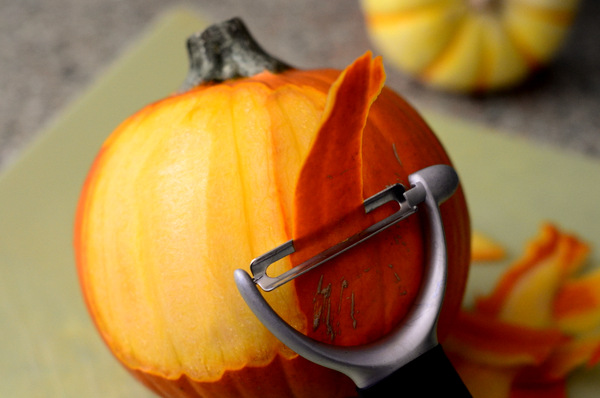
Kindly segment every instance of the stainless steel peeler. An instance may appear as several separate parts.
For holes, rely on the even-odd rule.
[[[353,380],[361,397],[420,396],[425,397],[441,395],[456,397],[471,397],[467,389],[445,354],[437,339],[437,322],[443,301],[447,276],[447,255],[444,231],[439,209],[439,205],[453,194],[458,185],[458,177],[453,168],[445,165],[435,165],[416,172],[409,176],[411,188],[407,190],[399,184],[390,187],[364,201],[365,211],[369,212],[391,201],[399,203],[399,210],[363,231],[326,250],[307,261],[276,277],[267,275],[268,266],[294,252],[293,240],[288,242],[253,260],[250,267],[253,276],[238,268],[234,273],[235,282],[246,303],[263,324],[279,339],[292,350],[311,361],[346,374]],[[270,291],[348,250],[414,213],[418,208],[425,213],[429,243],[427,253],[427,263],[421,288],[409,313],[390,333],[377,341],[360,346],[344,347],[323,343],[307,337],[290,326],[265,301],[257,285],[266,291]]]

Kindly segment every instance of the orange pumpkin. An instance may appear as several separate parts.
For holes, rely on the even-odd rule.
[[[304,254],[328,244],[350,230],[361,229],[361,216],[340,224],[340,220],[361,207],[363,200],[394,182],[406,183],[408,174],[433,164],[450,162],[443,148],[421,117],[399,96],[385,86],[381,60],[366,53],[345,70],[297,70],[271,58],[245,36],[242,22],[233,19],[190,39],[192,66],[185,91],[148,106],[124,121],[103,145],[85,182],[77,211],[74,243],[80,281],[89,310],[103,339],[117,358],[141,381],[164,397],[290,396],[331,397],[353,395],[354,387],[349,378],[306,361],[282,345],[258,321],[244,303],[234,284],[233,269],[247,268],[251,259],[294,237],[306,243]],[[427,243],[418,214],[328,265],[307,274],[267,294],[267,300],[286,321],[309,336],[335,344],[356,345],[385,335],[406,313],[419,287]],[[439,332],[442,339],[459,308],[465,286],[470,252],[468,212],[461,189],[442,205],[450,258],[448,287]],[[278,273],[301,260],[302,250],[294,258],[275,264]],[[315,241],[319,229],[327,232]]]

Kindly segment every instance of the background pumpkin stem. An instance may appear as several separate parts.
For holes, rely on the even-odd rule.
[[[258,44],[250,34],[242,20],[237,17],[223,22],[209,26],[205,31],[194,34],[188,38],[187,45],[190,63],[190,69],[180,91],[186,91],[204,82],[219,82],[236,78],[253,76],[265,70],[277,73],[292,67],[266,53]]]
[[[500,2],[497,0],[469,0],[469,4],[474,10],[482,12],[492,11],[496,11],[498,10],[500,6]]]

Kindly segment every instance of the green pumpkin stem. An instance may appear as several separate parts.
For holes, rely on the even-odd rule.
[[[235,18],[210,26],[205,30],[188,37],[187,44],[190,63],[190,69],[180,91],[186,91],[203,83],[210,82],[221,82],[227,80],[244,77],[250,77],[267,70],[276,74],[292,67],[266,53],[252,37],[241,19]]]
[[[496,0],[469,0],[469,4],[473,10],[481,12],[499,11],[498,10],[500,7],[500,1]]]

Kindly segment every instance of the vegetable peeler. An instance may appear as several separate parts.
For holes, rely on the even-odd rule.
[[[252,275],[241,269],[234,270],[235,283],[244,300],[265,327],[287,346],[298,354],[320,365],[336,370],[349,376],[355,384],[360,397],[420,396],[425,397],[442,395],[456,397],[470,397],[471,395],[445,354],[437,339],[437,323],[444,296],[447,276],[447,252],[443,226],[439,209],[439,205],[454,193],[458,185],[458,176],[452,167],[445,165],[435,165],[419,170],[409,176],[410,190],[399,184],[388,187],[363,202],[366,213],[394,200],[400,206],[397,211],[359,233],[348,238],[278,276],[267,276],[268,266],[294,252],[293,239],[251,261],[250,268]],[[359,346],[342,347],[320,342],[306,336],[290,326],[267,303],[258,288],[270,291],[351,249],[380,232],[418,211],[424,211],[426,222],[426,232],[429,239],[426,264],[422,285],[408,314],[392,331],[379,340]]]

